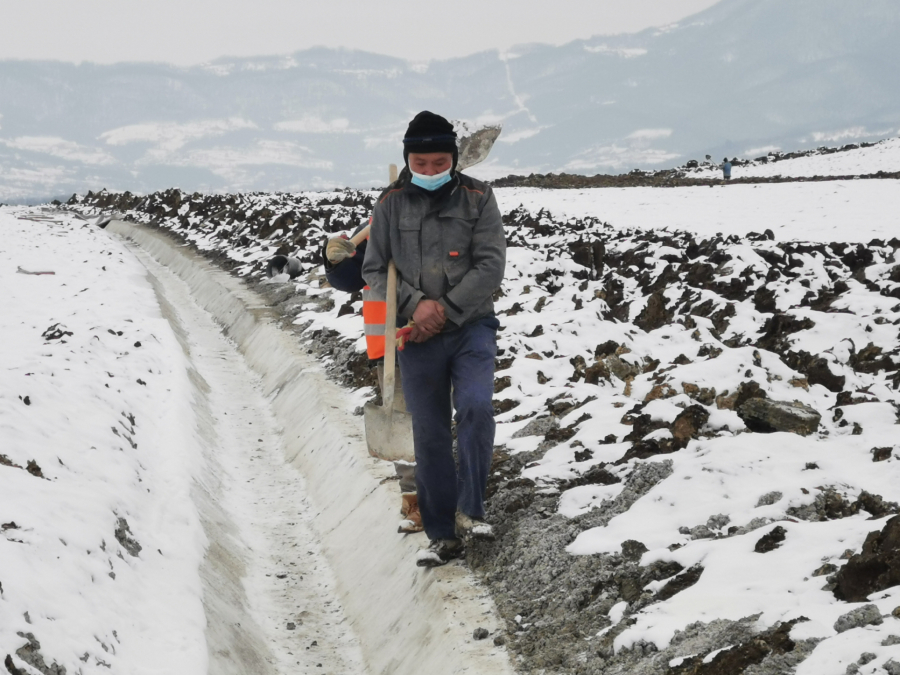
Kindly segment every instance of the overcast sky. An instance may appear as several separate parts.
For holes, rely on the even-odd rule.
[[[631,32],[674,22],[715,4],[719,0],[487,0],[462,3],[431,0],[0,0],[0,59],[42,59],[107,63],[123,61],[161,61],[184,65],[201,63],[223,56],[245,56],[289,53],[318,45],[353,48],[415,60],[441,59],[531,42],[557,44],[601,34]]]

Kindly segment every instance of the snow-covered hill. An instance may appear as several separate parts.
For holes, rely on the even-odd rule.
[[[832,0],[724,0],[680,24],[633,35],[596,37],[557,47],[528,44],[505,53],[485,52],[458,59],[421,64],[360,52],[315,49],[281,57],[221,60],[191,69],[156,64],[80,65],[19,61],[0,61],[0,200],[107,189],[146,192],[178,186],[189,191],[303,190],[345,186],[368,187],[385,183],[387,164],[400,159],[400,138],[410,117],[423,108],[474,123],[502,123],[505,129],[489,160],[474,173],[485,178],[549,171],[592,174],[671,166],[708,155],[753,158],[773,148],[808,148],[886,138],[900,131],[900,82],[895,55],[900,25],[900,6],[892,0],[868,0],[860,5]]]
[[[900,241],[896,237],[896,181],[837,181],[711,188],[552,191],[505,189],[498,192],[507,229],[509,269],[497,304],[502,326],[495,384],[498,437],[489,508],[500,534],[497,543],[471,549],[467,563],[482,575],[507,623],[506,639],[523,672],[598,674],[895,673],[900,666],[900,537],[897,427],[900,408]],[[299,328],[335,374],[353,388],[371,386],[361,338],[360,300],[321,286],[318,250],[326,235],[350,230],[368,216],[373,194],[353,192],[203,196],[173,191],[142,197],[101,193],[74,200],[70,207],[89,213],[119,208],[135,220],[169,231],[255,285],[264,281],[266,262],[276,253],[300,257],[304,274],[279,286],[276,306]],[[824,185],[849,207],[810,213]],[[782,204],[768,219],[742,213],[749,200]]]
[[[737,164],[733,167],[732,178],[806,177],[823,176],[854,176],[876,174],[880,172],[893,174],[900,171],[900,138],[890,138],[877,143],[859,145],[851,144],[842,148],[825,148],[807,153],[782,153],[775,148],[762,155]],[[700,178],[721,178],[720,162],[702,162],[695,168],[685,170],[685,175]]]

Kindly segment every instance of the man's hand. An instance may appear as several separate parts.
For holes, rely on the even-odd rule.
[[[356,246],[348,239],[341,237],[336,237],[329,240],[326,245],[325,255],[329,262],[335,264],[355,255],[356,251]]]
[[[423,342],[440,332],[446,321],[443,306],[435,300],[423,299],[418,303],[412,317],[415,324],[414,329],[408,338],[413,342]]]

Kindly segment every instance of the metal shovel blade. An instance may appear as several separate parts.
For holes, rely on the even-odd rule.
[[[471,133],[467,133],[461,137],[459,145],[459,152],[457,168],[461,171],[480,163],[486,159],[492,147],[502,131],[501,125],[484,126]]]
[[[364,406],[364,417],[366,438],[369,454],[382,460],[415,462],[413,439],[412,416],[408,413],[391,410],[383,406],[376,405],[370,402]]]

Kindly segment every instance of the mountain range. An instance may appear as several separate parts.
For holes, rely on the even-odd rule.
[[[487,51],[456,59],[418,63],[365,52],[317,48],[282,56],[219,60],[191,68],[152,63],[103,64],[0,60],[0,200],[26,200],[102,188],[147,192],[173,186],[192,191],[288,191],[384,185],[388,163],[402,161],[400,140],[410,117],[426,108],[471,125],[502,123],[503,132],[488,161],[470,172],[481,178],[537,172],[616,173],[669,166],[710,155],[751,157],[775,149],[795,149],[879,139],[900,133],[900,76],[896,56],[900,27],[900,4],[893,0],[725,0],[677,24],[629,35],[600,36],[559,46],[524,45],[505,52]]]

